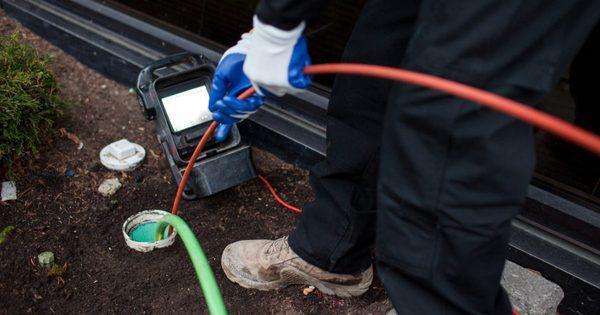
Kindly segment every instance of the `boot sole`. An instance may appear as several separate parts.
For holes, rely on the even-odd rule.
[[[350,297],[359,296],[365,293],[369,288],[373,278],[372,267],[365,271],[363,278],[360,283],[353,285],[345,285],[322,281],[299,270],[294,268],[283,268],[280,273],[280,279],[268,282],[260,282],[241,277],[230,271],[228,267],[224,264],[222,259],[222,268],[227,278],[245,288],[266,291],[274,290],[284,288],[290,285],[312,285],[324,294],[333,295],[340,297]]]

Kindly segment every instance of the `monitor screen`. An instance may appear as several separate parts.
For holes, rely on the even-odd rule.
[[[194,126],[199,125],[212,119],[212,115],[208,108],[209,96],[208,90],[205,86],[201,86],[172,95],[161,98],[168,119],[174,132],[178,132]]]

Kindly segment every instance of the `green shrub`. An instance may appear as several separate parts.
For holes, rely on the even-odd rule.
[[[62,114],[64,103],[57,95],[59,88],[51,69],[52,61],[49,56],[40,54],[30,47],[21,43],[21,37],[17,31],[8,36],[0,36],[0,168],[5,167],[10,171],[12,164],[17,160],[36,153],[39,145],[50,129],[55,119]]]

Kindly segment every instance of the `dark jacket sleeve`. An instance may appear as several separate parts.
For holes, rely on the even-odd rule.
[[[327,5],[328,1],[324,0],[261,0],[258,5],[256,13],[261,22],[271,25],[280,29],[291,30],[303,21],[309,23],[317,18],[322,11],[324,11]]]

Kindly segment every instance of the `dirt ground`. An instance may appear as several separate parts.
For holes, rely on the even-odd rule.
[[[128,216],[145,209],[169,209],[176,189],[155,137],[154,123],[145,121],[139,109],[134,95],[128,92],[128,88],[106,78],[83,65],[70,56],[25,29],[21,29],[26,41],[38,49],[56,56],[56,72],[64,97],[74,104],[58,123],[57,129],[64,128],[64,132],[49,135],[38,156],[19,172],[17,201],[0,204],[0,229],[12,224],[15,228],[0,246],[0,314],[43,313],[207,313],[197,281],[183,244],[179,241],[169,248],[144,254],[127,249],[121,234],[121,225]],[[388,307],[384,290],[378,282],[363,297],[348,299],[325,296],[317,292],[304,297],[301,286],[290,287],[276,292],[263,292],[243,289],[225,278],[220,266],[220,255],[226,245],[239,239],[274,238],[284,236],[293,229],[298,217],[277,204],[259,181],[252,181],[200,201],[182,203],[180,213],[195,232],[208,257],[231,313],[257,314],[268,313],[310,313],[314,314],[341,313],[383,313]],[[258,172],[268,178],[291,204],[302,205],[312,198],[306,171],[285,163],[266,152],[254,150],[254,159]],[[124,138],[144,146],[148,153],[144,165],[129,173],[110,172],[99,163],[98,154],[103,145]],[[124,186],[109,199],[96,192],[102,180],[117,176]],[[50,275],[38,266],[36,256],[43,251],[52,251],[60,268]],[[12,33],[20,25],[0,11],[0,34]],[[68,171],[75,173],[72,177],[67,176]],[[79,149],[78,139],[84,146]]]

